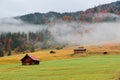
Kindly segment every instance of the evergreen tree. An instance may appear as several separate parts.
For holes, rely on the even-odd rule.
[[[11,50],[9,50],[7,55],[10,56],[11,54]]]
[[[3,57],[4,55],[4,53],[2,49],[0,47],[0,57]]]
[[[30,49],[30,52],[35,52],[35,49],[33,45]]]

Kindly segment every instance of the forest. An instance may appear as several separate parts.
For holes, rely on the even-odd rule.
[[[84,11],[69,12],[61,13],[51,11],[47,13],[41,13],[37,12],[24,15],[20,16],[14,17],[16,19],[20,19],[25,22],[33,24],[45,24],[57,22],[61,21],[68,22],[74,21],[77,22],[87,22],[91,23],[98,22],[113,21],[117,20],[116,19],[116,17],[114,18],[109,17],[111,16],[105,16],[100,14],[104,14],[108,15],[111,14],[120,15],[120,1],[117,1],[109,4],[105,4],[93,7],[94,8],[90,8]],[[102,17],[102,18],[100,17],[101,15]]]
[[[32,52],[36,51],[34,50],[38,48],[41,49],[39,48],[43,49],[47,49],[53,46],[52,45],[50,42],[53,41],[54,38],[50,32],[46,29],[45,30],[34,32],[30,32],[26,33],[22,32],[15,33],[9,32],[2,32],[0,35],[0,55],[1,57],[5,55],[10,56],[12,53],[13,50],[15,54],[22,52],[23,53],[28,52]]]

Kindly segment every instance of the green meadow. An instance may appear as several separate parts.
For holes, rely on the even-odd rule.
[[[0,80],[119,80],[120,74],[120,55],[93,55],[91,56],[83,57],[79,58],[75,58],[59,60],[45,61],[41,62],[40,65],[34,65],[22,66],[21,63],[16,63],[0,64]]]

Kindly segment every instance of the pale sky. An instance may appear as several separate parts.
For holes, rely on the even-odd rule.
[[[102,4],[110,3],[118,0],[0,0],[0,18],[9,17],[11,17],[21,15],[32,13],[36,12],[45,13],[50,11],[61,12],[61,13],[66,12],[72,12],[79,11],[83,10],[83,11],[89,8]]]

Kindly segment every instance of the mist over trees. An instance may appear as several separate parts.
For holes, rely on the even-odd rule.
[[[53,44],[50,44],[50,42],[53,38],[53,37],[50,32],[46,29],[41,31],[35,32],[31,32],[27,33],[21,32],[14,33],[10,32],[4,32],[0,34],[0,55],[1,57],[5,55],[5,54],[9,56],[10,56],[12,51],[14,51],[16,54],[20,52],[24,53],[27,52],[34,52],[36,48],[47,49],[51,47],[49,46]],[[39,43],[40,43],[39,45],[38,43]],[[37,43],[38,45],[37,47]]]

